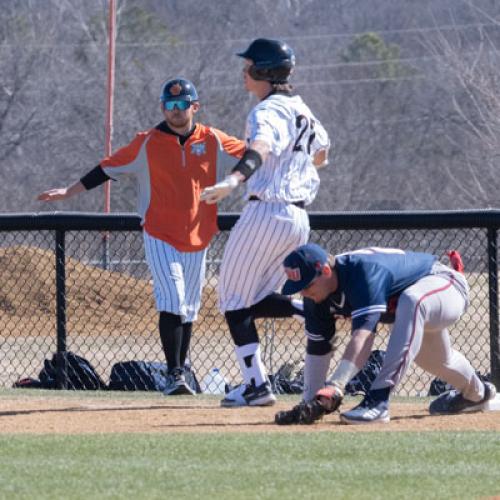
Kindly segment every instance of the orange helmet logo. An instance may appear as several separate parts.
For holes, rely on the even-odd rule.
[[[180,84],[178,83],[176,83],[170,87],[169,92],[172,96],[177,96],[181,94],[182,90],[182,88]]]

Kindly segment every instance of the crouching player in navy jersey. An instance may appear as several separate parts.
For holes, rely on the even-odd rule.
[[[442,395],[432,402],[429,409],[431,414],[448,414],[483,410],[489,400],[495,398],[496,390],[493,384],[481,381],[466,358],[451,347],[448,327],[457,321],[467,308],[469,300],[469,288],[463,273],[463,266],[458,252],[449,253],[453,269],[441,263],[433,255],[386,248],[368,248],[338,255],[334,257],[315,244],[307,244],[298,248],[286,257],[284,265],[288,279],[283,288],[283,293],[289,295],[300,292],[304,299],[305,325],[307,340],[303,402],[292,409],[276,414],[276,424],[311,423],[341,406],[345,384],[365,365],[372,348],[378,322],[393,322],[383,367],[361,403],[352,409],[340,414],[341,422],[348,424],[365,424],[390,421],[389,400],[391,393],[402,379],[412,361],[428,372],[452,385],[456,389]],[[332,353],[331,342],[335,333],[335,315],[352,317],[352,333],[342,357],[333,374],[326,379]]]

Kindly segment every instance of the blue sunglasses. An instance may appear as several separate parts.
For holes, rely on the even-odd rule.
[[[167,101],[163,103],[166,110],[171,111],[175,108],[179,110],[184,111],[188,109],[191,105],[191,101],[179,100],[170,100],[172,101]]]

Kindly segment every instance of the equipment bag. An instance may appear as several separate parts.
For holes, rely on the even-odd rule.
[[[97,373],[94,367],[84,358],[69,351],[62,353],[66,364],[67,382],[67,388],[75,390],[95,390],[106,389],[106,385]],[[62,357],[55,353],[51,360],[44,360],[44,367],[38,376],[43,388],[56,388],[56,382],[58,366],[58,361]]]
[[[275,374],[269,376],[273,390],[277,394],[301,394],[304,389],[304,362],[290,362],[283,364]],[[372,383],[380,372],[386,353],[382,350],[374,350],[370,355],[365,365],[345,386],[345,393],[351,395],[365,395],[368,391]]]
[[[69,351],[60,353],[55,353],[51,359],[44,360],[44,366],[39,374],[39,380],[28,378],[23,378],[14,383],[14,387],[21,388],[57,389],[57,378],[59,363],[65,365],[67,389],[74,390],[97,390],[106,389],[107,387],[92,365],[84,358]]]
[[[114,364],[111,371],[109,387],[110,390],[133,391],[158,391],[163,392],[169,384],[168,368],[165,363],[155,362],[137,361],[133,360]],[[201,389],[194,373],[188,365],[185,369],[185,375],[186,383],[197,393],[201,393]]]
[[[353,395],[366,395],[369,390],[371,385],[380,372],[382,365],[384,361],[386,352],[382,350],[373,350],[371,353],[367,361],[364,366],[345,386],[345,394]]]

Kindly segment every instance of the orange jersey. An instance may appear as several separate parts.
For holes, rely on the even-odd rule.
[[[131,143],[100,162],[102,169],[112,180],[121,174],[134,174],[138,182],[138,211],[142,219],[142,224],[147,233],[156,238],[165,241],[180,251],[191,252],[198,251],[208,246],[217,229],[217,206],[199,202],[202,189],[217,183],[242,155],[245,149],[244,142],[213,128],[196,123],[194,132],[181,147],[178,136],[153,128],[145,132],[139,132]]]

